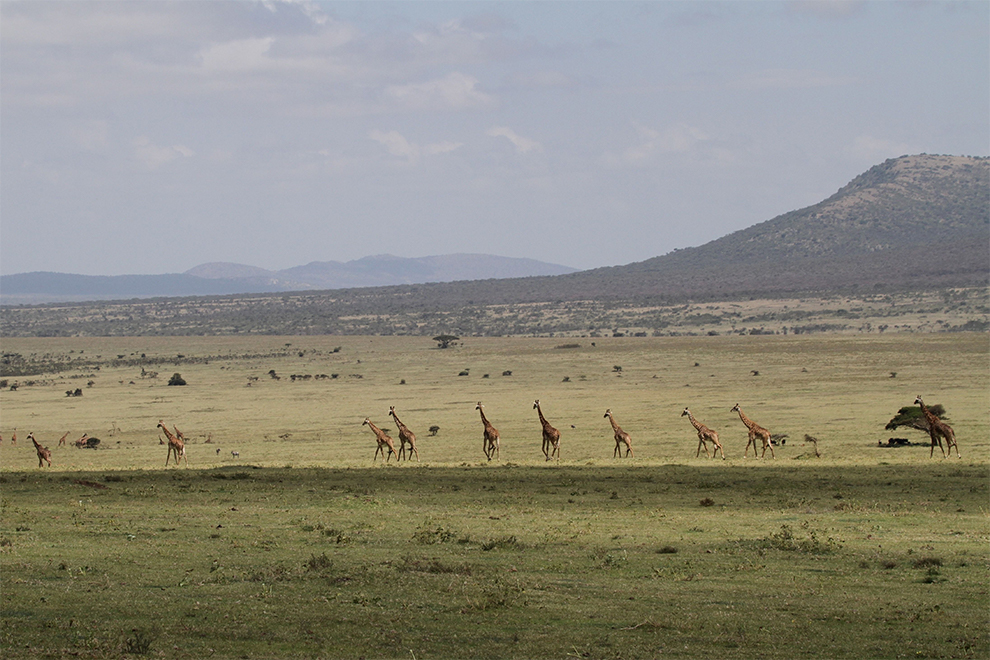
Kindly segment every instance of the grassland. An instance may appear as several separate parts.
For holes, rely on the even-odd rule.
[[[0,643],[5,657],[416,657],[755,658],[988,657],[990,377],[987,334],[933,334],[541,339],[471,339],[444,351],[426,338],[334,337],[6,339],[2,351],[27,369],[1,392]],[[964,458],[930,460],[925,437],[913,430],[884,431],[884,423],[918,394],[946,407]],[[361,421],[367,416],[388,430],[391,405],[418,435],[421,462],[373,464],[374,438]],[[789,439],[772,460],[742,459],[746,430],[729,410],[737,401],[754,420]],[[729,460],[696,459],[697,438],[681,412],[685,405],[720,434]],[[155,426],[162,418],[188,435],[189,467],[163,469],[165,457]],[[562,433],[560,464],[543,462],[534,398]],[[484,462],[478,400],[502,435],[502,461]],[[614,460],[606,406],[633,438],[635,458]],[[101,437],[98,451],[54,446],[66,431]],[[31,431],[53,450],[54,468],[41,469],[25,435]],[[881,447],[892,434],[920,443],[898,448]],[[819,438],[820,458],[800,441],[806,433]],[[175,371],[189,383],[183,387],[165,385]]]

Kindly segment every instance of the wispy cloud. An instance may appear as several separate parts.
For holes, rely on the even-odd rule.
[[[386,90],[386,95],[404,106],[416,109],[462,109],[483,106],[492,102],[493,97],[478,90],[478,80],[472,76],[457,72],[452,72],[444,77],[424,82],[389,86]]]
[[[447,141],[427,144],[423,146],[410,141],[397,131],[383,131],[375,129],[369,132],[369,138],[385,147],[389,154],[407,160],[411,165],[419,162],[422,154],[428,155],[441,155],[450,153],[462,147],[464,143]]]
[[[487,135],[493,137],[504,137],[512,143],[518,153],[543,152],[543,147],[540,142],[519,135],[510,128],[502,126],[495,126],[486,131]]]
[[[149,169],[156,169],[161,166],[176,159],[192,157],[194,154],[193,150],[183,145],[162,146],[156,145],[146,136],[141,136],[132,141],[134,156]]]
[[[626,148],[622,153],[620,161],[629,164],[639,164],[648,161],[657,153],[686,153],[695,149],[698,145],[711,139],[707,133],[700,128],[683,123],[678,123],[661,130],[639,125],[635,126],[642,140],[636,145]]]

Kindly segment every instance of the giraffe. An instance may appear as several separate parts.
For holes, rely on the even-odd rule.
[[[961,458],[955,438],[953,429],[930,410],[923,401],[919,394],[914,403],[920,405],[923,414],[927,420],[931,439],[931,447],[930,458],[933,457],[934,448],[937,443],[942,451],[944,457],[946,457],[946,449],[948,449],[948,455],[951,456],[952,447],[956,447],[957,457]],[[946,442],[946,447],[942,448],[942,437]]]
[[[173,424],[173,428],[175,432],[175,436],[179,439],[184,443],[187,442],[187,439],[181,431]]]
[[[11,438],[11,444],[12,446],[16,446],[17,442],[17,437],[16,426],[13,430]]]
[[[31,440],[35,447],[37,452],[39,463],[39,468],[43,467],[43,461],[48,463],[48,466],[51,467],[51,453],[49,449],[40,445],[34,438],[33,433],[28,433],[27,438]]]
[[[482,422],[484,426],[483,445],[483,450],[488,460],[491,461],[493,456],[500,461],[500,438],[498,430],[493,426],[485,416],[483,404],[479,401],[476,408],[480,413]]]
[[[534,402],[533,408],[537,409],[542,428],[542,435],[543,437],[542,450],[548,462],[554,455],[556,455],[558,462],[560,458],[559,451],[560,432],[551,425],[543,415],[539,399]]]
[[[754,457],[757,450],[756,441],[758,437],[762,443],[763,451],[760,457],[765,457],[765,453],[768,447],[771,452],[772,458],[776,459],[771,441],[771,435],[769,431],[754,422],[744,415],[738,403],[730,410],[738,413],[741,420],[748,429],[749,435],[744,457],[748,457],[748,450],[751,443],[754,449]]]
[[[377,459],[378,453],[381,452],[382,456],[388,461],[393,453],[396,455],[398,461],[398,455],[394,449],[394,442],[392,438],[388,436],[385,432],[373,424],[368,417],[365,419],[362,425],[368,425],[376,436],[378,444],[373,461]],[[386,456],[385,448],[388,447],[388,453]]]
[[[69,432],[67,432],[59,439],[58,444],[58,446],[62,446],[66,445],[66,441],[67,437],[69,434]]]
[[[632,456],[631,441],[631,436],[626,432],[617,424],[610,409],[606,409],[604,417],[609,419],[614,432],[615,446],[613,453],[613,458],[622,457],[621,447],[624,443],[626,450],[626,457]]]
[[[400,450],[396,460],[401,460],[401,459],[406,450],[405,447],[408,442],[410,450],[406,460],[411,460],[411,456],[414,452],[418,462],[419,460],[418,451],[416,447],[416,439],[415,435],[406,425],[402,423],[396,415],[394,406],[390,406],[389,414],[393,419],[397,425],[400,442]]]
[[[168,447],[165,467],[174,452],[176,465],[180,463],[180,456],[186,459],[186,465],[188,468],[188,460],[185,453],[184,442],[178,437],[172,434],[161,419],[158,424],[158,428],[161,428],[168,440]]]
[[[715,454],[714,448],[721,454],[724,461],[725,459],[724,452],[718,438],[718,434],[700,422],[697,421],[687,407],[686,407],[680,416],[688,416],[690,422],[697,431],[699,440],[698,449],[696,453],[696,457],[700,457],[700,448],[704,447],[709,458],[714,458]],[[714,449],[709,453],[707,442],[712,442]]]

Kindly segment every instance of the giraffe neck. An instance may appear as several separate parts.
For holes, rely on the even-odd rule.
[[[541,424],[545,427],[549,427],[550,425],[549,423],[543,415],[541,407],[538,404],[537,408],[539,417]]]
[[[490,424],[484,413],[483,409],[479,408],[479,410],[482,422],[483,422],[484,426],[490,426]]]
[[[160,426],[163,430],[170,443],[174,443],[177,439],[168,429],[164,424],[160,424]]]
[[[368,421],[368,424],[378,438],[382,437],[385,435],[383,431],[372,423],[371,421]]]
[[[695,419],[692,413],[688,410],[688,415],[690,423],[699,431],[703,430],[706,427],[699,422]]]
[[[613,416],[610,412],[608,416],[612,427],[615,432],[617,432],[621,430],[617,423],[615,421]]]
[[[738,413],[742,422],[749,428],[752,429],[755,425],[755,423],[745,416],[741,409],[738,409]]]
[[[391,414],[398,428],[404,428],[404,425],[393,411]]]

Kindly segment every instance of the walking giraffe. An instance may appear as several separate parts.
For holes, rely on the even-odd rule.
[[[418,462],[419,460],[418,451],[416,447],[416,439],[415,435],[406,425],[401,422],[395,413],[395,406],[390,406],[389,414],[394,420],[397,426],[400,442],[400,450],[396,460],[401,460],[405,451],[405,447],[408,442],[411,450],[407,456],[407,460],[411,459],[412,454],[415,453]]]
[[[398,461],[398,455],[394,449],[394,440],[382,430],[371,422],[370,418],[365,418],[363,425],[368,425],[376,436],[377,442],[377,447],[373,461],[377,460],[378,453],[380,452],[387,463],[391,456],[395,453]],[[388,454],[386,455],[385,449],[387,446]]]
[[[180,462],[180,457],[185,459],[188,468],[188,460],[185,453],[184,442],[170,431],[161,419],[157,426],[162,429],[168,441],[167,457],[165,466],[167,467],[169,460],[174,452],[176,465],[178,466]]]
[[[485,415],[483,404],[479,401],[476,408],[480,413],[482,422],[484,427],[483,440],[483,450],[488,460],[491,461],[493,456],[500,461],[500,438],[498,430],[491,424]]]
[[[714,448],[710,453],[707,444],[710,441],[717,450],[725,461],[725,455],[717,433],[705,425],[695,419],[687,406],[680,416],[688,416],[690,422],[697,431],[699,442],[696,457],[699,457],[701,448],[704,447],[709,458],[714,458],[715,454]]]
[[[615,446],[613,453],[613,458],[622,457],[621,447],[624,443],[626,450],[626,457],[633,455],[631,445],[631,436],[620,427],[615,420],[611,410],[607,408],[604,417],[609,419],[614,432]]]
[[[40,445],[36,440],[32,432],[27,435],[27,439],[31,440],[35,447],[39,461],[39,468],[43,467],[43,461],[48,463],[48,466],[51,467],[51,453],[49,449]]]
[[[948,456],[951,456],[952,447],[955,447],[958,458],[961,458],[955,438],[953,429],[930,410],[923,401],[919,394],[914,403],[920,405],[923,414],[928,424],[931,441],[931,447],[930,458],[933,457],[934,448],[937,443],[942,451],[944,458],[948,449]],[[942,447],[941,437],[946,440],[946,448]]]
[[[765,453],[768,447],[771,452],[772,458],[775,458],[773,447],[771,443],[771,435],[768,430],[760,426],[745,416],[738,403],[730,410],[738,413],[742,422],[749,430],[747,446],[744,454],[744,458],[748,457],[748,450],[751,443],[753,447],[755,456],[757,449],[756,441],[758,437],[761,440],[763,449],[761,457],[765,457]]]
[[[559,451],[560,432],[549,423],[543,415],[539,400],[535,400],[533,408],[537,409],[542,428],[542,435],[543,439],[542,450],[548,462],[554,455],[556,455],[558,462],[560,458]]]

